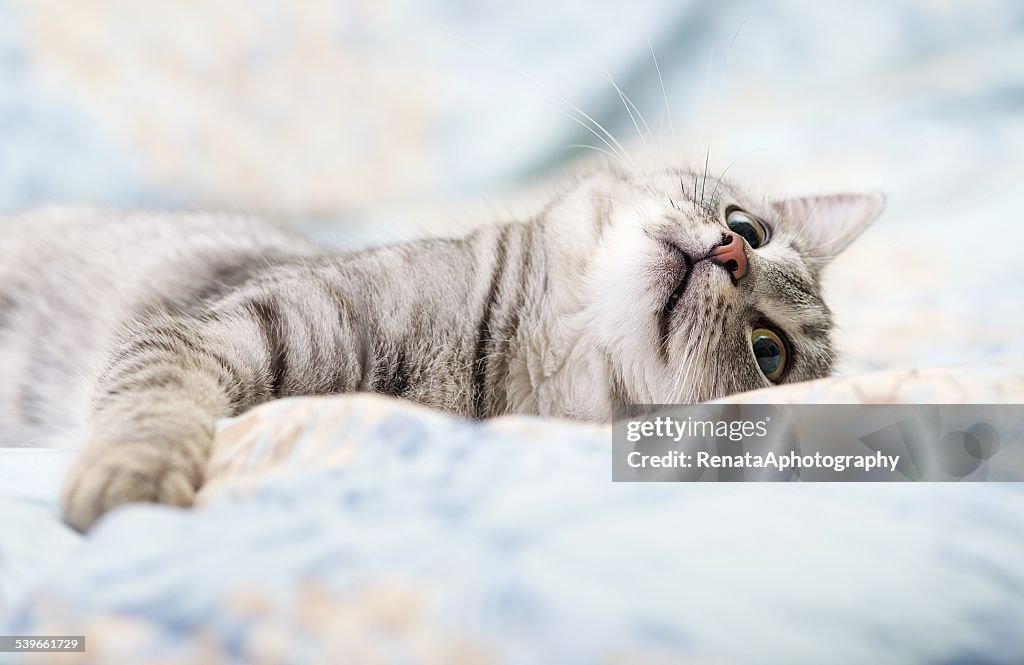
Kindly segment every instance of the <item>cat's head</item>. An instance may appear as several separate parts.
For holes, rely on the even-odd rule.
[[[547,209],[543,224],[549,277],[548,341],[543,364],[546,379],[534,385],[541,412],[596,419],[607,418],[610,408],[620,404],[691,403],[764,387],[828,376],[833,369],[832,316],[822,297],[820,270],[880,214],[885,202],[881,194],[843,194],[779,200],[763,199],[730,182],[685,171],[639,175],[599,172],[582,180]]]

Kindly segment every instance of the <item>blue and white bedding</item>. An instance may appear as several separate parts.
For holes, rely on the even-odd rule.
[[[209,480],[195,512],[152,506],[126,508],[111,514],[84,540],[40,515],[40,504],[0,500],[0,571],[5,579],[33,579],[30,589],[16,588],[0,634],[85,634],[89,663],[264,663],[359,662],[476,663],[837,663],[1018,664],[1024,659],[1024,486],[1016,484],[930,485],[699,485],[610,483],[609,429],[524,418],[474,424],[383,398],[348,397],[278,401],[223,425]],[[30,569],[11,569],[20,544],[31,543]]]

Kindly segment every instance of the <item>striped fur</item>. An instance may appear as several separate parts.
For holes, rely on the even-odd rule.
[[[216,420],[280,397],[365,391],[389,394],[476,419],[521,412],[601,421],[622,403],[699,401],[767,385],[750,352],[750,326],[767,319],[786,332],[794,351],[787,382],[825,376],[832,368],[831,319],[818,287],[819,269],[879,212],[878,197],[850,196],[776,202],[755,200],[726,182],[698,183],[691,172],[665,172],[633,177],[604,170],[582,179],[551,202],[537,219],[487,226],[463,238],[424,240],[335,256],[258,220],[211,215],[119,213],[92,209],[44,209],[0,222],[0,360],[8,374],[0,385],[0,445],[87,441],[65,487],[64,506],[69,523],[84,530],[112,507],[141,500],[188,506],[201,483]],[[725,207],[738,204],[774,226],[773,242],[759,250],[748,250],[750,275],[734,285],[725,270],[706,261],[694,263],[673,316],[664,317],[665,300],[681,281],[680,255],[702,257],[721,241]]]

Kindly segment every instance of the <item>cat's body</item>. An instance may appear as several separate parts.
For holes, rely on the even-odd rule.
[[[0,251],[3,315],[0,324],[0,360],[10,380],[0,385],[0,430],[68,431],[87,422],[99,379],[115,380],[110,355],[126,359],[138,351],[149,361],[167,352],[181,352],[201,363],[203,353],[215,353],[214,340],[199,340],[200,334],[232,333],[221,352],[238,343],[266,347],[258,358],[226,359],[250,376],[221,378],[249,380],[232,412],[278,397],[363,391],[391,394],[471,417],[487,417],[510,410],[531,411],[530,404],[509,404],[503,385],[496,384],[489,366],[508,365],[491,357],[506,358],[520,323],[513,316],[538,278],[531,279],[530,224],[491,226],[467,238],[430,240],[334,256],[262,220],[206,214],[120,213],[96,209],[57,208],[37,211],[7,221]],[[176,338],[175,327],[195,335],[196,346]],[[133,342],[145,332],[153,348],[132,349]],[[24,445],[27,440],[6,436],[4,445]],[[237,314],[248,320],[227,321]],[[145,380],[131,387],[146,388]]]
[[[817,282],[819,268],[879,212],[877,197],[835,197],[775,203],[753,200],[724,183],[687,188],[691,174],[670,172],[633,177],[602,171],[578,182],[534,219],[485,227],[464,238],[427,240],[336,256],[260,221],[212,215],[125,214],[91,209],[48,209],[0,221],[0,364],[7,374],[0,384],[0,446],[67,440],[87,443],[66,487],[65,506],[70,523],[84,529],[110,508],[136,500],[187,505],[200,485],[216,420],[284,396],[369,391],[390,394],[478,419],[513,412],[607,420],[617,404],[704,400],[777,382],[822,377],[831,370],[830,317]],[[740,208],[764,220],[774,239],[755,237]],[[850,219],[807,226],[822,204],[822,217]],[[750,334],[768,327],[778,349]]]

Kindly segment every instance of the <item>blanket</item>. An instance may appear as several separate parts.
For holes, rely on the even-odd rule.
[[[782,485],[611,484],[610,427],[519,417],[472,423],[381,396],[351,396],[278,400],[220,425],[206,484],[193,511],[157,506],[132,506],[111,513],[84,539],[55,520],[52,500],[0,498],[0,608],[7,606],[0,633],[87,635],[85,663],[308,663],[312,662],[561,663],[763,662],[812,663],[1017,663],[1024,655],[1024,487],[1018,484]],[[1009,402],[1024,399],[1024,365],[991,367]],[[879,375],[871,381],[908,392],[915,377]],[[819,393],[828,387],[821,383],[789,389]],[[838,392],[848,389],[848,379],[830,379]]]

